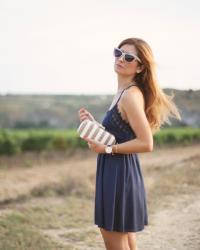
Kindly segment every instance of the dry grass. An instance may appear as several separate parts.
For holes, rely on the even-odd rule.
[[[0,199],[1,203],[0,218],[0,249],[15,250],[71,249],[105,249],[100,233],[93,221],[94,215],[94,195],[96,163],[96,154],[87,151],[82,155],[78,154],[70,157],[64,161],[57,162],[57,158],[52,159],[45,164],[45,160],[40,156],[40,164],[28,167],[18,165],[14,166],[14,159],[12,159],[12,167],[1,168],[0,173]],[[148,244],[153,244],[151,234],[155,234],[160,232],[160,223],[163,223],[162,235],[154,236],[158,238],[153,249],[172,249],[172,245],[175,249],[187,250],[187,243],[184,246],[185,236],[191,237],[191,244],[194,250],[198,250],[198,240],[196,236],[200,219],[197,215],[191,216],[190,211],[194,213],[197,209],[198,204],[194,202],[200,190],[200,179],[199,170],[200,154],[197,145],[193,145],[181,148],[158,149],[151,153],[144,153],[139,155],[147,193],[148,201],[150,223],[143,235],[139,233],[139,250],[147,249]],[[173,223],[180,223],[181,219],[188,230],[178,233]],[[170,232],[170,228],[173,228],[174,234],[178,239],[174,240]],[[179,214],[181,210],[186,211],[183,215]],[[166,248],[161,247],[166,240]],[[196,230],[189,230],[192,225]]]

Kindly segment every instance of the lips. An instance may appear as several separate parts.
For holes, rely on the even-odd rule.
[[[123,68],[123,66],[119,64],[116,64],[117,66]]]

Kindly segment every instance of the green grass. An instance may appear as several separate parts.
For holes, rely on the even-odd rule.
[[[154,135],[154,141],[156,145],[173,144],[181,144],[186,145],[191,144],[194,142],[199,142],[200,140],[200,128],[183,127],[179,128],[167,128],[163,129]]]
[[[76,129],[69,130],[61,129],[63,130],[55,129],[2,129],[0,132],[0,154],[3,155],[5,154],[10,155],[29,151],[36,152],[56,150],[60,150],[65,151],[70,150],[74,150],[78,148],[88,148],[86,141],[80,138],[76,130]],[[172,127],[170,128],[164,128],[155,134],[154,135],[154,145],[179,144],[187,145],[196,142],[200,142],[200,128],[183,127],[177,128]]]

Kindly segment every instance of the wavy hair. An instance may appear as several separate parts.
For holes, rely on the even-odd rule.
[[[170,116],[175,118],[181,121],[181,117],[176,105],[172,100],[175,97],[173,92],[171,96],[164,93],[160,87],[156,75],[156,65],[153,53],[148,43],[140,38],[128,38],[122,41],[121,41],[117,48],[120,48],[126,44],[134,46],[136,50],[138,57],[141,59],[142,63],[138,62],[139,65],[143,67],[143,70],[139,73],[136,74],[133,80],[135,81],[142,92],[145,100],[145,112],[153,134],[160,130],[161,125],[165,123],[171,124],[169,118]]]

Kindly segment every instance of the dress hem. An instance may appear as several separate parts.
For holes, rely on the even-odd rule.
[[[125,229],[123,230],[119,229],[109,228],[99,224],[95,223],[93,224],[98,225],[96,226],[100,227],[108,231],[115,232],[113,231],[118,232],[139,232],[144,230],[147,225],[148,227],[148,224],[143,224],[145,225],[141,228],[135,229]]]

